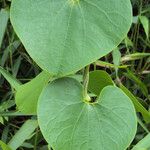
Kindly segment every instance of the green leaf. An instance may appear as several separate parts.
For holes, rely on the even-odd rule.
[[[146,123],[150,123],[150,112],[148,112],[138,100],[126,87],[121,84],[120,83],[120,87],[124,92],[132,101],[135,107],[136,111],[141,113]]]
[[[119,88],[112,86],[108,86],[103,89],[99,97],[95,103],[90,103],[86,101],[83,97],[83,89],[81,85],[77,80],[70,78],[63,78],[54,81],[45,88],[42,93],[39,100],[38,107],[38,119],[39,125],[44,136],[47,141],[52,148],[56,150],[80,150],[78,149],[87,150],[110,150],[110,148],[113,150],[125,150],[129,145],[133,139],[135,135],[136,131],[137,121],[135,111],[133,105],[130,100]]]
[[[9,146],[2,141],[0,139],[0,146],[2,149],[3,150],[11,150],[13,149],[9,148]]]
[[[110,68],[116,68],[125,69],[130,65],[123,65],[117,66],[113,64],[106,62],[98,60],[98,61],[95,62],[96,65],[101,67]]]
[[[147,38],[149,38],[149,19],[145,16],[139,16],[140,21],[143,27],[146,34]]]
[[[3,40],[4,35],[7,25],[7,24],[9,17],[9,11],[5,9],[1,9],[0,12],[0,47],[1,49],[1,45]]]
[[[150,150],[150,134],[148,134],[148,135],[135,145],[132,150]]]
[[[132,54],[126,55],[125,56],[121,58],[122,63],[123,62],[135,60],[141,59],[145,57],[149,57],[150,55],[150,53],[136,53]]]
[[[5,100],[4,102],[0,104],[0,112],[2,112],[9,109],[10,108],[15,105],[15,104],[14,100],[6,100],[8,101]]]
[[[14,150],[15,150],[21,146],[25,140],[29,139],[34,131],[38,126],[38,124],[37,120],[27,120],[17,132],[13,137],[8,144],[11,149]]]
[[[118,48],[117,48],[113,50],[112,54],[113,58],[113,62],[115,66],[119,66],[120,65],[121,55],[121,54]],[[115,67],[116,75],[118,75],[118,67]]]
[[[138,16],[133,16],[132,22],[135,24],[139,23],[138,22]]]
[[[57,0],[53,1],[47,0],[12,0],[11,13],[10,17],[13,26],[17,34],[23,43],[27,51],[30,55],[41,68],[51,73],[52,75],[63,76],[73,73],[79,70],[85,66],[95,61],[101,57],[109,53],[113,49],[125,38],[128,31],[130,27],[132,20],[132,10],[130,0],[63,0]]]
[[[125,39],[125,42],[126,46],[130,46],[133,47],[133,42],[129,39],[128,35]]]
[[[1,67],[0,68],[0,72],[4,77],[10,84],[13,88],[17,90],[19,88],[21,84],[16,78],[11,75],[11,74]]]
[[[98,97],[103,88],[109,85],[113,85],[114,84],[110,76],[107,72],[100,70],[95,70],[97,71],[93,71],[89,73],[89,79],[88,90],[93,93],[97,95]]]
[[[20,86],[16,93],[15,98],[16,103],[17,107],[22,113],[29,114],[36,114],[37,104],[38,99],[40,94],[41,94],[41,92],[46,85],[50,79],[51,78],[50,74],[45,71],[42,72],[36,77],[29,82],[25,84]]]
[[[37,104],[38,99],[41,92],[44,87],[52,77],[50,74],[45,71],[44,71],[41,73],[35,78],[29,82],[25,84],[22,84],[15,78],[5,70],[1,67],[0,68],[0,72],[6,79],[10,84],[12,87],[16,89],[16,92],[15,99],[17,107],[22,113],[29,114],[36,114]]]
[[[4,124],[4,120],[3,117],[0,116],[0,123],[3,124]]]
[[[142,92],[145,97],[148,97],[148,90],[146,85],[135,75],[134,74],[132,71],[128,70],[127,69],[127,73],[124,73],[125,76],[134,82],[138,85],[139,89],[141,89]]]
[[[11,56],[20,45],[22,43],[18,40],[14,40],[16,41],[10,43],[4,50],[1,57],[0,61],[1,67],[5,67],[4,66],[7,62],[8,58],[9,59],[11,53]]]

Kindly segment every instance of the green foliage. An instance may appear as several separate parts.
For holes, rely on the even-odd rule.
[[[118,68],[119,70],[118,66],[120,65],[121,58],[121,54],[118,48],[112,51],[114,52],[112,52],[113,58],[113,62],[115,66],[116,75],[118,76]]]
[[[136,60],[141,59],[145,57],[149,57],[150,55],[150,53],[133,53],[135,54],[130,54],[123,57],[122,57],[121,61],[123,62]]]
[[[1,67],[0,68],[0,72],[10,84],[13,88],[17,90],[20,86],[21,84],[18,80],[5,70]]]
[[[99,66],[107,68],[115,68],[113,69],[117,68],[121,69],[125,69],[129,66],[127,65],[123,65],[117,66],[119,65],[114,65],[114,64],[102,61],[98,61],[100,60],[96,61],[96,65]]]
[[[141,113],[144,119],[147,123],[150,123],[150,112],[145,109],[144,107],[138,100],[126,87],[121,84],[120,83],[120,87],[124,92],[132,101],[135,107],[136,111]]]
[[[126,76],[137,84],[137,85],[141,90],[143,94],[147,97],[148,97],[148,90],[145,84],[136,76],[129,70],[128,69],[127,73],[124,73],[125,75]]]
[[[18,110],[22,112],[22,113],[29,114],[36,114],[37,104],[38,99],[40,94],[41,94],[41,92],[50,79],[51,78],[50,74],[44,71],[41,73],[36,77],[29,82],[20,86],[16,93],[15,98],[16,103]]]
[[[9,142],[8,145],[12,150],[15,150],[21,146],[25,140],[30,139],[34,131],[38,126],[37,120],[27,120],[17,132]]]
[[[147,17],[145,16],[140,16],[139,18],[142,24],[147,37],[148,39],[149,37],[149,21]]]
[[[1,47],[1,46],[3,39],[7,24],[9,16],[9,14],[8,10],[4,9],[1,9],[0,12],[0,23],[1,21],[0,27],[1,25],[0,30],[0,49]]]
[[[94,71],[90,72],[89,77],[89,83],[88,87],[89,91],[97,95],[98,97],[103,88],[109,85],[114,85],[114,84],[111,78],[107,72],[101,70],[101,71],[99,70]]]
[[[9,146],[7,145],[2,141],[0,141],[0,145],[2,149],[3,150],[11,150]]]
[[[89,64],[95,61],[101,57],[107,54],[119,44],[125,37],[130,27],[132,17],[130,0],[111,0],[107,1],[108,5],[106,5],[106,0],[93,0],[92,2],[88,0],[85,1],[79,0],[80,1],[70,0],[69,1],[63,0],[60,1],[56,0],[52,4],[50,0],[41,1],[13,0],[12,3],[10,19],[17,34],[23,43],[26,49],[30,55],[42,69],[46,70],[52,74],[52,75],[63,76],[73,73],[79,70]]]
[[[28,149],[39,150],[116,150],[149,150],[149,136],[144,136],[149,133],[150,113],[149,101],[150,99],[150,39],[149,35],[150,2],[145,0],[131,0],[133,12],[132,14],[130,0],[56,0],[52,1],[48,0],[0,0],[0,104],[0,136],[0,149],[8,150],[13,149],[24,150]],[[131,25],[131,29],[128,33],[128,31]],[[137,120],[139,124],[137,127]]]
[[[132,150],[149,150],[150,148],[150,134],[147,135],[147,136],[142,139],[138,144],[137,142],[137,146],[136,144]]]
[[[40,94],[44,87],[52,77],[51,78],[50,74],[45,71],[44,71],[35,78],[33,79],[29,82],[25,84],[22,84],[17,80],[10,74],[1,67],[0,68],[0,73],[2,73],[2,74],[14,89],[16,89],[15,99],[17,107],[17,109],[23,113],[28,114],[36,114],[37,104],[38,99]]]
[[[135,111],[133,105],[130,100],[119,88],[112,86],[108,86],[103,89],[99,97],[96,101],[92,103],[88,102],[83,96],[83,90],[81,84],[75,80],[70,78],[62,78],[54,81],[45,88],[40,97],[38,107],[38,116],[39,124],[45,138],[52,147],[56,150],[78,150],[80,149],[85,150],[89,149],[93,150],[97,149],[101,150],[105,149],[106,150],[112,149],[117,150],[123,150],[127,148],[134,137],[136,132],[136,116]]]

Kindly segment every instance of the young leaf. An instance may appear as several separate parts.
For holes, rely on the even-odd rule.
[[[120,87],[124,92],[132,101],[136,110],[136,111],[141,113],[146,123],[150,123],[150,112],[147,111],[143,106],[137,99],[126,87],[121,84],[120,83]]]
[[[133,42],[129,39],[128,35],[125,39],[125,43],[128,47],[129,46],[133,47]]]
[[[119,88],[112,86],[108,86],[103,89],[99,97],[95,103],[91,103],[86,101],[83,96],[83,91],[81,84],[77,80],[70,78],[63,78],[54,81],[45,88],[42,93],[39,100],[38,107],[38,121],[42,132],[49,145],[51,145],[53,149],[58,150],[80,150],[78,149],[87,150],[110,150],[110,148],[113,150],[125,150],[129,145],[133,139],[135,135],[136,131],[137,121],[135,111],[133,105],[130,100]]]
[[[135,24],[139,23],[138,22],[138,16],[133,16],[132,22]]]
[[[107,72],[100,70],[95,70],[97,71],[93,71],[89,73],[89,79],[88,90],[93,93],[97,95],[98,97],[100,93],[105,86],[112,85],[114,84],[111,78]]]
[[[112,54],[113,58],[113,62],[115,66],[119,66],[120,65],[121,55],[121,54],[118,48],[117,48],[113,50]],[[118,67],[115,67],[116,75],[118,75]]]
[[[38,123],[37,120],[27,120],[17,132],[13,137],[8,144],[11,149],[14,150],[15,150],[21,146],[25,140],[29,139],[32,134],[37,127],[38,127]]]
[[[145,16],[140,16],[139,18],[142,25],[146,34],[147,38],[149,38],[149,19]]]
[[[150,53],[136,53],[132,54],[126,55],[125,56],[121,58],[122,63],[123,62],[135,60],[141,59],[145,57],[149,57],[150,55]]]
[[[45,71],[44,71],[39,74],[39,75],[29,82],[20,86],[16,93],[15,98],[16,103],[17,107],[22,113],[29,114],[36,114],[37,104],[38,99],[40,94],[41,94],[41,92],[48,82],[51,77],[50,74]]]
[[[9,73],[1,67],[0,68],[0,72],[4,77],[10,84],[16,91],[19,87],[20,87],[21,83]]]
[[[79,70],[85,66],[95,61],[101,57],[109,53],[113,49],[125,38],[128,31],[130,27],[132,20],[132,10],[130,0],[73,0],[56,0],[52,2],[49,0],[38,0],[34,1],[24,0],[12,0],[11,12],[10,16],[12,24],[17,34],[23,43],[27,51],[30,55],[41,68],[51,73],[52,75],[63,76],[73,73]]]
[[[130,65],[123,65],[117,66],[113,64],[106,62],[98,60],[98,61],[95,62],[96,65],[101,67],[110,68],[118,68],[125,69]]]
[[[3,124],[4,124],[4,120],[3,117],[0,116],[0,123]]]
[[[0,12],[0,49],[1,47],[2,41],[3,39],[7,24],[9,16],[9,14],[8,10],[4,9],[1,9]]]
[[[149,150],[150,148],[150,134],[148,134],[148,135],[135,145],[132,150]]]

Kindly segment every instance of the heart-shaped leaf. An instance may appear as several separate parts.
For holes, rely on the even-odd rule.
[[[62,78],[54,81],[46,87],[39,99],[38,108],[38,119],[41,130],[44,136],[48,143],[52,146],[54,150],[117,150],[125,150],[133,139],[135,135],[136,131],[136,116],[135,111],[133,105],[130,100],[119,88],[112,86],[108,86],[103,89],[96,103],[92,103],[86,102],[83,97],[83,92],[82,87],[80,83],[74,79],[70,78]]]
[[[97,95],[98,97],[103,88],[109,85],[113,85],[114,84],[112,78],[111,80],[111,76],[105,71],[101,70],[94,70],[96,71],[91,71],[89,74],[89,79],[88,90],[93,93]]]
[[[11,13],[10,17],[13,26],[17,34],[23,43],[26,49],[30,55],[36,62],[40,67],[54,75],[62,76],[67,75],[76,71],[93,62],[103,56],[107,54],[119,44],[123,39],[126,35],[128,31],[132,21],[131,5],[130,0],[63,0],[53,0],[55,1],[47,0],[12,0]]]

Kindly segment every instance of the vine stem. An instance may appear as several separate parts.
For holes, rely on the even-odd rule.
[[[88,94],[88,89],[89,77],[89,73],[90,65],[89,65],[87,66],[86,66],[84,70],[83,81],[83,92],[85,100],[85,101],[90,102],[91,100],[91,99]]]

